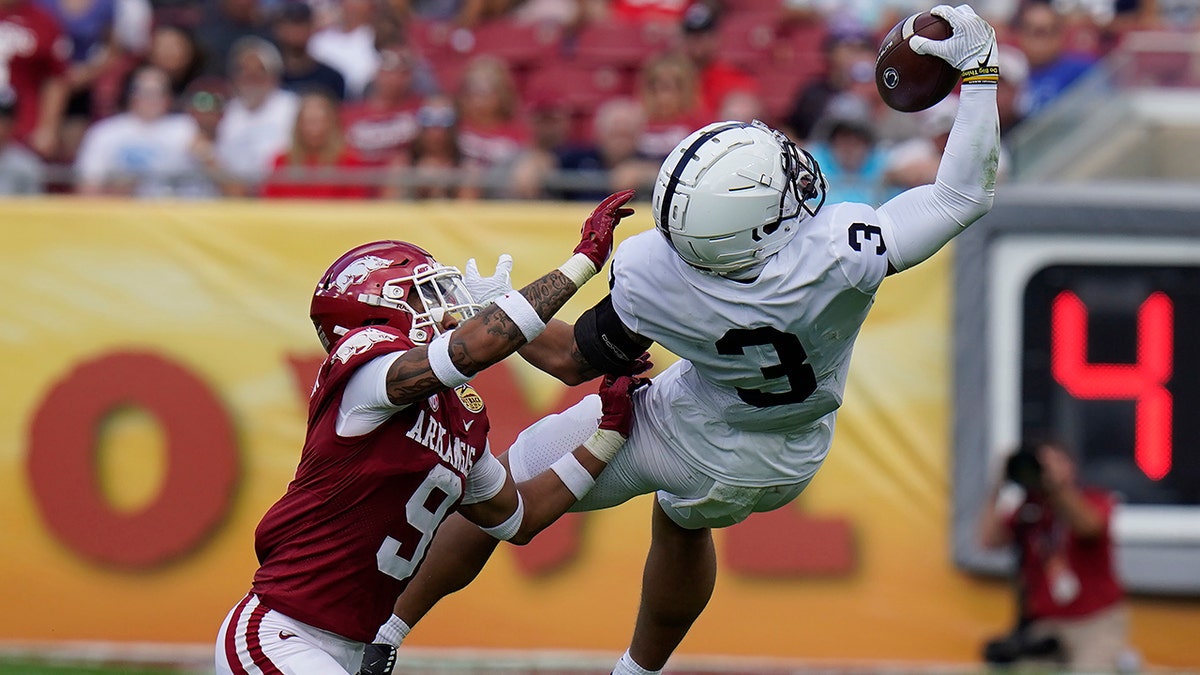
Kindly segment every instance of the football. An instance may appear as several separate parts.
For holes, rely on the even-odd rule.
[[[933,40],[947,39],[953,31],[946,20],[925,11],[908,17],[896,25],[885,37],[880,46],[875,71],[877,89],[884,102],[893,109],[904,112],[914,112],[927,109],[945,98],[957,85],[961,73],[949,63],[935,56],[914,53],[908,39],[917,34]]]

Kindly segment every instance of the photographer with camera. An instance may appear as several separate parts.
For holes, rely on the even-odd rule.
[[[1074,670],[1109,672],[1130,669],[1132,652],[1128,646],[1129,619],[1122,588],[1114,566],[1114,548],[1110,527],[1116,496],[1106,490],[1078,485],[1076,460],[1062,444],[1028,439],[1006,459],[1004,481],[998,481],[982,511],[981,542],[985,548],[996,549],[1012,546],[1017,558],[1016,590],[1018,613],[1017,627],[1011,634],[987,643],[983,656],[990,664],[1008,664],[1017,661],[1050,661]]]

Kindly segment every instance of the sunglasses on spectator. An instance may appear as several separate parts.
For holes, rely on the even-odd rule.
[[[223,109],[225,102],[224,97],[216,93],[205,91],[201,91],[193,94],[189,102],[189,107],[199,112],[211,112]]]

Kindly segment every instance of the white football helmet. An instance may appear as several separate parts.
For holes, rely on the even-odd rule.
[[[653,216],[658,229],[682,259],[696,268],[719,274],[729,274],[758,265],[785,246],[796,234],[801,221],[816,214],[825,201],[826,182],[815,159],[779,132],[756,120],[750,123],[732,121],[713,123],[695,132],[680,142],[665,160],[659,172],[653,194]]]

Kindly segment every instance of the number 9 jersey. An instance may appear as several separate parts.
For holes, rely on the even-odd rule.
[[[801,231],[780,251],[768,259],[756,279],[741,281],[698,270],[684,262],[657,231],[647,231],[622,242],[613,259],[610,286],[614,310],[627,328],[658,343],[682,359],[657,377],[637,414],[662,430],[660,434],[710,475],[730,485],[768,486],[808,479],[816,472],[830,448],[837,407],[841,405],[854,342],[872,305],[876,291],[889,269],[877,212],[866,204],[843,203],[830,205],[799,225]]]
[[[405,331],[389,326],[356,328],[341,339],[323,364],[310,399],[308,431],[296,473],[283,496],[266,512],[255,532],[255,549],[260,565],[254,577],[253,593],[270,609],[311,626],[357,641],[370,642],[391,613],[393,603],[421,562],[439,524],[462,503],[474,503],[495,495],[503,485],[504,471],[483,476],[487,464],[494,461],[487,448],[489,421],[481,397],[467,385],[433,394],[424,401],[383,411],[372,428],[341,432],[337,422],[348,414],[341,405],[354,374],[391,361],[375,361],[410,349],[414,345]],[[383,376],[374,379],[383,398]]]

